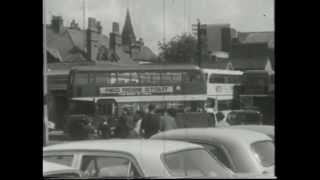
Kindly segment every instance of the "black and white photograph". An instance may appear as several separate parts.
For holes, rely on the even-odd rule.
[[[251,178],[276,179],[275,168],[275,99],[274,95],[275,65],[274,43],[275,25],[274,0],[43,0],[43,79],[44,83],[43,148],[43,178],[105,179],[116,178],[150,178],[173,179],[177,178],[244,179]]]

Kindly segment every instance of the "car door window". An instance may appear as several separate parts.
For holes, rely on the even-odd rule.
[[[179,177],[224,177],[228,178],[232,176],[232,172],[223,166],[214,158],[204,149],[194,149],[190,150],[185,150],[177,152],[170,153],[164,155],[164,162],[169,171],[172,176]]]
[[[64,165],[68,166],[72,166],[73,159],[73,155],[47,155],[49,156],[44,156],[43,159],[44,160],[46,161],[55,163]]]
[[[216,145],[201,143],[196,143],[203,146],[209,150],[215,158],[225,165],[227,167],[230,169],[234,169],[232,167],[232,165],[227,155],[224,150],[220,147]]]
[[[99,177],[97,178],[106,177],[139,177],[139,174],[136,168],[132,162],[128,159],[122,157],[100,156],[83,156],[82,160],[81,169],[82,172],[84,177]]]

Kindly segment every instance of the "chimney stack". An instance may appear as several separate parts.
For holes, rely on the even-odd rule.
[[[73,29],[75,29],[80,30],[78,23],[74,22],[76,21],[74,20],[73,19],[70,25],[70,28]]]
[[[88,20],[88,30],[94,32],[98,32],[97,23],[96,19],[91,17],[89,17]]]
[[[102,34],[102,27],[100,21],[97,21],[97,32],[100,34]]]
[[[55,33],[61,33],[61,32],[63,25],[63,20],[61,16],[53,16],[51,20],[51,27]]]
[[[112,25],[112,33],[111,31],[110,36],[109,45],[110,49],[114,50],[118,47],[120,47],[122,43],[121,36],[119,32],[119,23],[115,22],[113,22]]]
[[[115,22],[113,22],[112,25],[112,32],[114,33],[118,33],[119,35],[119,23]]]
[[[98,49],[99,45],[98,40],[100,35],[99,33],[99,22],[97,22],[95,18],[93,18],[89,17],[88,20],[87,38],[87,47],[89,60],[96,61],[97,61]],[[100,28],[101,31],[103,29],[101,28]]]

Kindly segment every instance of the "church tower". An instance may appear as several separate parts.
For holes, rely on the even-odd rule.
[[[129,9],[127,9],[127,12],[125,21],[123,29],[121,36],[122,36],[122,44],[128,47],[129,47],[134,43],[136,42],[136,37],[134,32],[133,29],[130,16],[129,11]]]

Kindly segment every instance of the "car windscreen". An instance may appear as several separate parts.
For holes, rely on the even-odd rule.
[[[266,167],[270,167],[270,166],[274,165],[275,157],[275,147],[273,142],[271,141],[259,141],[252,144],[251,145],[252,149],[254,152],[256,156],[256,157],[262,166]]]
[[[220,162],[213,158],[206,150],[202,149],[194,149],[192,150],[187,150],[166,154],[164,156],[164,162],[169,171],[170,174],[175,177],[230,177],[230,179],[233,175],[231,171],[223,166]]]

